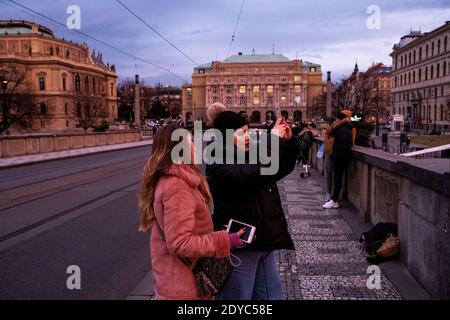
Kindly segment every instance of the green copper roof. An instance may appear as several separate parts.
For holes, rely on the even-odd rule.
[[[202,64],[197,66],[197,67],[194,68],[195,71],[197,71],[201,69],[203,69],[207,70],[212,69],[212,63],[205,63],[207,64]]]
[[[228,58],[221,63],[256,63],[277,62],[288,62],[292,61],[290,60],[286,57],[280,54],[252,54],[248,55],[234,55]]]

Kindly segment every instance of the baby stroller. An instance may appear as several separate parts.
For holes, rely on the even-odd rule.
[[[309,164],[309,156],[310,150],[312,146],[314,137],[311,131],[309,130],[303,130],[299,135],[300,142],[299,149],[297,166],[301,164],[302,164],[300,175],[302,179],[306,177],[310,177],[311,175],[310,169],[311,167]]]

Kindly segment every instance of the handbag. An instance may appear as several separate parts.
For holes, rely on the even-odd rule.
[[[384,258],[396,255],[399,252],[400,248],[400,239],[392,234],[389,234],[386,240],[380,248],[376,251],[377,255]]]
[[[200,297],[207,297],[215,295],[222,290],[229,278],[233,270],[232,264],[229,258],[221,258],[207,257],[199,259],[194,266],[191,260],[187,258],[179,257],[182,262],[192,271],[194,276],[197,290],[197,295]],[[156,219],[155,220],[159,232],[163,240],[166,241],[164,233]]]
[[[322,159],[324,158],[325,148],[325,144],[323,143],[319,149],[316,156],[318,159]]]

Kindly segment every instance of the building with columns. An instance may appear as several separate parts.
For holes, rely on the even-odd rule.
[[[36,104],[40,106],[41,116],[31,123],[33,131],[42,132],[56,132],[76,129],[77,123],[77,116],[84,110],[93,110],[99,108],[103,110],[101,119],[110,123],[117,119],[117,98],[116,87],[117,77],[114,65],[105,64],[100,53],[91,52],[86,44],[79,45],[67,40],[55,38],[53,31],[46,27],[30,22],[9,20],[0,22],[0,68],[15,67],[25,74],[26,92],[21,92],[31,96]]]
[[[392,115],[403,115],[404,119],[409,122],[411,127],[428,131],[448,131],[450,126],[450,20],[431,32],[413,32],[402,37],[399,43],[394,46],[391,55],[393,62],[392,85]]]
[[[214,61],[209,64],[201,65],[196,67],[192,76],[192,84],[184,85],[182,89],[183,100],[182,113],[186,122],[202,120],[206,121],[205,111],[208,105],[215,102],[220,102],[231,110],[239,113],[248,119],[250,123],[259,124],[275,118],[277,107],[281,112],[283,116],[293,121],[307,121],[308,109],[312,107],[314,97],[318,96],[323,92],[322,71],[320,65],[300,60],[291,60],[280,54],[255,54],[245,55],[240,53],[222,61]]]

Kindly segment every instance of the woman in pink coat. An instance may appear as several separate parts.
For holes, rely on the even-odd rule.
[[[212,257],[221,258],[230,256],[230,248],[241,246],[240,233],[230,235],[225,231],[214,232],[209,203],[211,199],[211,194],[206,180],[196,165],[184,163],[180,161],[174,163],[171,156],[172,151],[179,141],[171,141],[172,133],[177,129],[173,126],[166,126],[159,130],[154,140],[152,155],[145,166],[139,201],[141,214],[140,231],[151,231],[150,245],[153,275],[154,273],[156,298],[160,300],[186,300],[205,299],[198,296],[193,273],[179,258],[188,258],[195,264],[196,260],[203,257]],[[190,159],[193,159],[194,149],[191,135],[187,134],[183,139],[188,139],[190,147]],[[165,235],[165,241],[158,229],[155,218]]]

